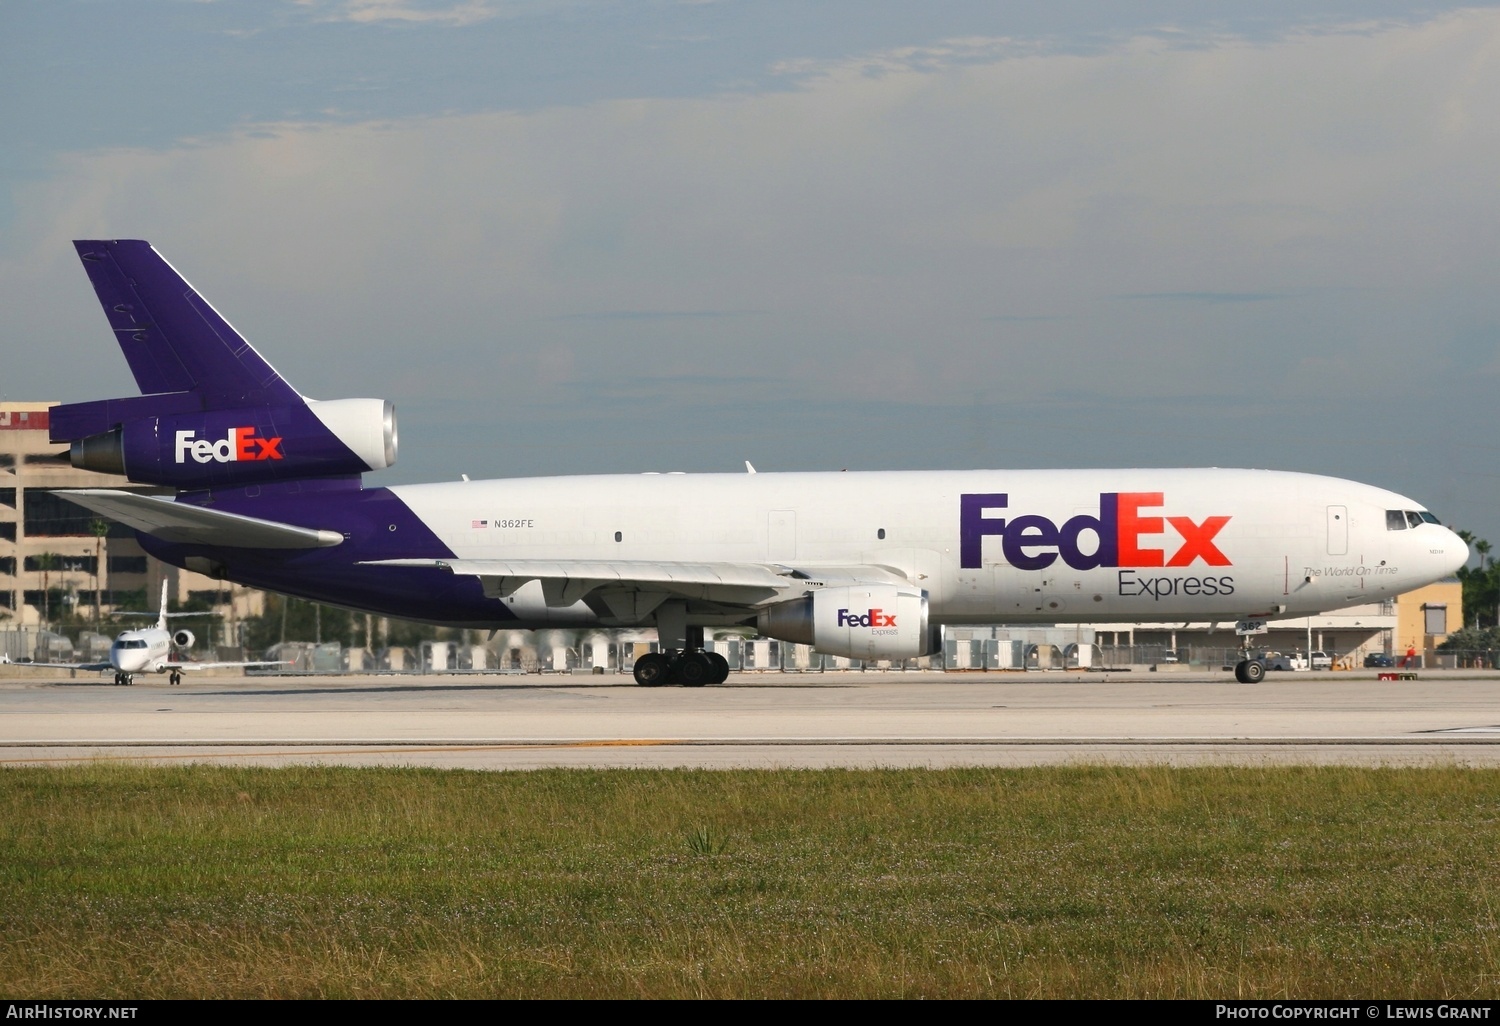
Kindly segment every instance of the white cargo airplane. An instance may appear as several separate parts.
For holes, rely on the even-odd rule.
[[[163,581],[160,610],[156,623],[150,627],[122,631],[113,641],[107,662],[90,663],[41,663],[33,665],[100,671],[114,669],[114,684],[127,686],[133,684],[135,675],[143,673],[170,673],[169,685],[180,685],[182,672],[224,668],[241,668],[284,665],[277,661],[219,662],[188,662],[172,659],[174,652],[179,655],[193,645],[196,639],[192,632],[185,629],[171,630],[168,626],[169,617],[212,615],[204,613],[172,613],[168,611],[168,582]]]
[[[935,651],[939,625],[1143,621],[1254,622],[1389,598],[1453,573],[1469,559],[1467,545],[1419,503],[1388,490],[1330,477],[1258,470],[1176,469],[782,473],[568,477],[365,488],[361,474],[395,462],[397,435],[392,405],[376,399],[310,400],[298,393],[147,242],[98,240],[74,243],[143,395],[55,407],[49,412],[52,441],[70,444],[73,465],[179,490],[175,499],[106,488],[58,493],[135,529],[143,548],[167,562],[210,575],[348,608],[465,628],[655,627],[662,651],[636,660],[638,684],[722,682],[728,664],[702,646],[705,627],[735,626],[859,659],[905,659]],[[1236,670],[1241,680],[1260,680],[1265,664],[1247,657]]]

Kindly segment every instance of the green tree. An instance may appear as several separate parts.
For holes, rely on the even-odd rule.
[[[43,621],[45,625],[50,623],[50,573],[59,567],[59,558],[57,554],[52,552],[44,552],[35,557],[35,564],[42,574]]]
[[[337,641],[347,647],[362,647],[365,637],[365,619],[363,614],[290,596],[267,593],[263,615],[244,620],[245,643],[248,652],[263,652],[282,641]],[[389,645],[413,647],[424,640],[448,637],[454,633],[449,629],[392,618],[390,622]]]
[[[1463,663],[1480,665],[1495,668],[1500,657],[1500,626],[1486,628],[1466,627],[1452,633],[1438,647],[1439,651],[1460,653]]]
[[[1487,558],[1493,547],[1487,540],[1478,538],[1468,531],[1458,531],[1459,535],[1479,557],[1479,565],[1460,568],[1456,575],[1463,585],[1463,620],[1465,625],[1479,628],[1488,620],[1491,626],[1500,625],[1500,565]]]

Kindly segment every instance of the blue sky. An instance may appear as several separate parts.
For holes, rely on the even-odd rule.
[[[1491,6],[1395,3],[1076,3],[402,2],[7,1],[0,16],[0,275],[6,398],[80,400],[130,392],[129,379],[68,242],[79,237],[142,237],[151,241],[307,395],[390,397],[402,413],[402,459],[378,481],[605,471],[780,469],[1175,465],[1266,466],[1347,476],[1407,492],[1451,522],[1500,542],[1500,473],[1493,397],[1500,380],[1500,104],[1500,12]]]

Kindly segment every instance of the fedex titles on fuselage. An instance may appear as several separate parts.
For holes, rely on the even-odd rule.
[[[213,462],[224,463],[284,459],[280,447],[282,440],[280,436],[268,438],[258,437],[253,427],[234,427],[225,438],[214,440],[196,438],[196,431],[180,430],[175,433],[175,463],[183,464],[190,457],[199,464]]]
[[[1009,509],[1008,493],[961,494],[960,568],[975,569],[983,566],[982,547],[985,536],[999,536],[1006,563],[1020,570],[1044,570],[1060,559],[1066,566],[1082,571],[1111,567],[1118,570],[1118,594],[1123,597],[1233,594],[1234,581],[1232,576],[1142,575],[1140,569],[1190,567],[1197,562],[1209,567],[1233,566],[1215,540],[1231,516],[1207,516],[1201,523],[1184,516],[1165,516],[1150,512],[1166,507],[1163,492],[1100,493],[1098,517],[1080,513],[1060,524],[1037,513],[1008,517],[986,516],[988,511]]]

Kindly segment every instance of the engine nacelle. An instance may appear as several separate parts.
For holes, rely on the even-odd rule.
[[[917,588],[889,585],[858,585],[823,588],[796,600],[774,604],[761,611],[756,622],[761,635],[809,645],[822,653],[868,660],[910,658],[930,654],[936,650],[934,633],[929,626],[927,593]]]
[[[391,466],[396,460],[397,428],[393,404],[380,399],[344,399],[293,406],[163,413],[132,418],[106,431],[63,440],[71,441],[70,459],[74,467],[126,475],[131,481],[190,489],[247,485],[287,479],[349,475]],[[54,422],[68,423],[61,415]]]
[[[193,633],[186,629],[178,629],[172,635],[172,641],[175,646],[181,649],[191,648],[196,639]]]

